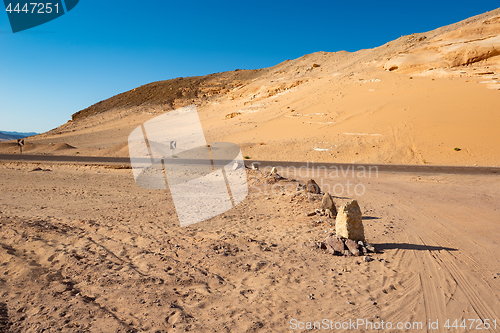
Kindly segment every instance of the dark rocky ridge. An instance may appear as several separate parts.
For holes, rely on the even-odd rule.
[[[169,80],[153,82],[120,94],[95,104],[72,115],[72,121],[81,119],[117,108],[138,106],[146,104],[153,105],[161,105],[173,108],[188,105],[194,103],[200,99],[207,99],[212,96],[221,94],[244,84],[268,72],[268,69],[258,69],[256,70],[238,70],[193,77],[182,78],[182,77]]]

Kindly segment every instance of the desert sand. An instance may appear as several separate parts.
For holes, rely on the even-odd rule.
[[[245,155],[257,160],[414,164],[500,166],[500,110],[498,106],[500,101],[500,9],[437,30],[405,36],[376,48],[354,52],[318,52],[268,68],[212,74],[204,77],[182,78],[148,84],[108,99],[74,114],[71,121],[51,131],[28,139],[25,152],[37,154],[74,154],[98,156],[128,156],[127,139],[131,131],[145,121],[178,107],[193,104],[197,106],[208,142],[226,141],[239,144]],[[16,153],[17,147],[8,143],[0,143],[0,153]]]
[[[482,175],[374,172],[370,174],[345,171],[338,176],[280,171],[284,179],[270,177],[268,170],[247,170],[249,195],[241,204],[221,215],[181,229],[169,191],[139,189],[128,165],[111,164],[0,162],[0,332],[300,332],[311,331],[360,332],[447,332],[446,322],[453,332],[500,332],[499,206],[500,184],[498,173]],[[179,107],[195,104],[208,142],[224,141],[237,143],[249,160],[384,164],[500,166],[500,77],[500,9],[434,31],[405,36],[374,49],[334,53],[318,52],[265,69],[228,72],[152,83],[103,101],[74,114],[71,121],[51,131],[26,139],[25,154],[128,157],[127,139],[131,131],[149,119]],[[307,214],[320,207],[322,196],[296,189],[312,177],[325,192],[331,192],[337,207],[355,198],[361,207],[366,238],[377,250],[368,262],[361,256],[335,256],[315,246],[335,230],[335,218]],[[16,142],[0,142],[0,153],[20,154]],[[333,325],[333,330],[318,330],[308,326],[317,323]]]
[[[448,320],[498,319],[500,315],[500,263],[497,255],[500,213],[497,200],[500,194],[499,176],[424,175],[372,173],[372,177],[343,177],[328,179],[322,186],[341,184],[346,189],[342,196],[334,197],[337,207],[353,198],[358,200],[363,211],[366,238],[381,252],[372,256],[373,262],[364,262],[361,257],[332,256],[325,250],[310,247],[310,242],[321,241],[334,229],[334,219],[304,214],[319,207],[321,195],[308,195],[294,191],[296,183],[289,180],[271,181],[258,171],[248,170],[250,193],[245,201],[226,214],[180,229],[168,191],[137,189],[128,169],[86,165],[3,163],[0,168],[2,193],[0,235],[2,275],[1,287],[4,318],[14,332],[38,332],[43,328],[68,332],[184,332],[290,332],[292,319],[301,322],[331,320],[335,323],[361,319],[374,322],[423,323],[424,329],[385,330],[389,332],[446,332],[441,325],[439,330],[425,330],[428,320],[444,325]],[[347,193],[346,181],[365,186],[363,191]],[[346,329],[337,331],[371,331]],[[36,168],[52,171],[30,171]]]

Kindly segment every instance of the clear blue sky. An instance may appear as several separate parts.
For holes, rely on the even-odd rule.
[[[239,68],[251,69],[266,67],[316,51],[352,51],[379,46],[402,35],[428,31],[500,7],[500,0],[462,1],[294,1],[178,1],[80,0],[79,4],[70,12],[55,20],[30,30],[13,34],[5,10],[0,13],[0,130],[44,132],[65,123],[73,113],[112,96],[150,82],[184,76],[202,75]]]

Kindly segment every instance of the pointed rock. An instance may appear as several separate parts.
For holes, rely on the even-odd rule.
[[[326,210],[324,211],[328,210],[332,213],[330,214],[335,217],[337,213],[336,207],[334,202],[333,199],[329,193],[325,193],[325,194],[323,197],[321,205],[321,209]]]
[[[313,179],[309,179],[307,182],[306,187],[306,192],[311,193],[318,194],[321,192],[319,186]]]
[[[343,205],[340,209],[337,215],[335,223],[336,225],[336,234],[341,237],[342,237],[356,241],[365,241],[363,222],[362,224],[362,214],[359,206],[357,200],[352,200],[352,201]]]

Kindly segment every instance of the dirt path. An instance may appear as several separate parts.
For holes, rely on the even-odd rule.
[[[0,296],[0,324],[14,332],[37,332],[43,329],[66,332],[276,332],[307,331],[292,326],[329,319],[332,323],[362,320],[376,323],[422,323],[422,328],[384,330],[388,332],[444,332],[445,320],[465,320],[468,327],[472,320],[500,319],[500,263],[497,256],[500,214],[496,200],[500,195],[499,176],[477,175],[380,173],[369,178],[344,176],[325,179],[323,185],[339,192],[341,187],[362,193],[337,193],[337,206],[353,198],[358,199],[362,209],[367,237],[382,253],[373,255],[374,262],[364,262],[358,257],[336,257],[308,246],[309,242],[323,240],[332,229],[332,220],[320,216],[306,217],[305,213],[319,206],[321,196],[281,194],[279,185],[295,191],[295,182],[279,181],[275,187],[257,172],[249,171],[250,196],[236,208],[210,220],[180,229],[168,192],[144,190],[135,186],[130,170],[81,165],[0,163]],[[439,321],[439,329],[427,329],[428,320]],[[356,330],[348,329],[336,331],[371,331],[364,326]],[[31,172],[37,166],[51,171]]]

